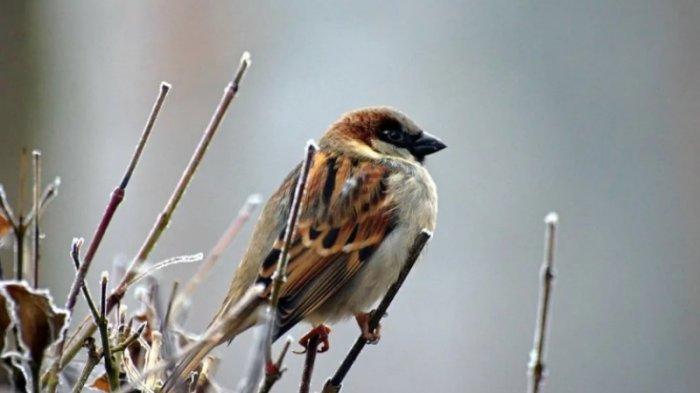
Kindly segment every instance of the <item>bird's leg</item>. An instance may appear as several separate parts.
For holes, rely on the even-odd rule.
[[[318,353],[322,353],[327,351],[330,347],[329,339],[328,336],[331,330],[328,326],[321,324],[312,329],[304,336],[299,340],[299,344],[305,348],[302,352],[297,351],[293,351],[298,354],[302,354],[306,352],[309,348],[310,342],[314,341],[321,344],[320,348],[314,348]]]
[[[373,311],[368,313],[361,313],[355,314],[355,318],[360,328],[362,333],[362,337],[370,344],[377,344],[381,336],[381,323],[379,323],[372,333],[369,328],[369,319],[371,318]]]

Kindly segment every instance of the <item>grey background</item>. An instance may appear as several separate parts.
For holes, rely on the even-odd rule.
[[[531,344],[542,250],[543,216],[552,209],[562,215],[548,355],[547,392],[697,392],[700,388],[700,155],[700,7],[693,1],[559,2],[467,2],[112,2],[1,2],[0,13],[0,180],[15,200],[19,146],[42,149],[45,159],[45,177],[62,176],[61,194],[45,217],[43,280],[62,303],[73,275],[67,253],[72,236],[90,236],[129,158],[162,79],[174,85],[141,163],[89,276],[92,283],[115,258],[131,259],[169,195],[244,49],[252,51],[253,67],[183,202],[153,255],[155,259],[208,250],[252,191],[268,196],[302,155],[305,140],[319,137],[327,125],[347,109],[374,104],[394,105],[447,142],[450,148],[427,161],[440,193],[439,223],[432,243],[390,310],[381,344],[366,351],[347,379],[346,391],[523,392],[526,365]],[[216,308],[251,232],[248,226],[198,294],[189,328],[200,331]],[[350,321],[334,327],[331,352],[320,356],[314,377],[315,388],[332,372],[356,336],[357,327]],[[225,387],[234,387],[247,352],[247,338],[217,352],[224,358],[217,378]],[[279,391],[294,391],[299,379],[303,357],[291,355]],[[196,266],[173,267],[163,274],[163,282],[188,279]],[[10,249],[0,253],[8,270]],[[305,326],[291,331],[298,339]]]

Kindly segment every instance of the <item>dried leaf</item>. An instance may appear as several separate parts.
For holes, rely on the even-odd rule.
[[[161,354],[161,350],[163,339],[159,331],[152,331],[152,341],[151,346],[146,353],[146,361],[144,365],[144,371],[148,372],[152,369],[157,369],[162,359]],[[162,372],[151,372],[146,378],[145,384],[150,389],[155,390],[161,386],[162,386]]]
[[[102,374],[93,381],[92,381],[88,387],[94,390],[96,390],[104,392],[110,392],[110,388],[108,378],[106,374]]]
[[[11,319],[19,331],[19,341],[25,356],[29,361],[33,378],[40,378],[39,374],[45,351],[50,346],[63,334],[69,314],[64,310],[56,308],[48,291],[31,289],[25,282],[10,282],[4,284],[3,288],[12,304]]]
[[[1,213],[0,214],[0,244],[2,243],[2,239],[11,232],[12,228],[12,227],[8,219]]]
[[[7,308],[7,302],[5,298],[1,292],[0,294],[0,353],[2,353],[4,349],[6,333],[9,326],[11,322],[9,311]]]

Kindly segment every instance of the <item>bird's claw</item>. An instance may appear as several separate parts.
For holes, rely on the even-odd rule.
[[[360,328],[362,333],[362,337],[366,340],[368,344],[376,345],[379,341],[381,337],[381,323],[378,323],[374,331],[370,331],[369,326],[369,321],[372,317],[373,311],[368,313],[360,313],[355,315],[356,320]]]
[[[316,339],[316,345],[320,344],[320,347],[314,349],[319,353],[327,352],[330,347],[329,338],[329,334],[331,330],[328,326],[321,324],[313,329],[299,340],[299,344],[305,348],[301,351],[292,351],[296,354],[302,354],[306,353],[309,349],[313,337]]]

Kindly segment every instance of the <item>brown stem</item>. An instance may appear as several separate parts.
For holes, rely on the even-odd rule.
[[[549,213],[545,218],[546,229],[545,232],[544,256],[540,272],[540,279],[541,285],[538,304],[537,319],[533,343],[533,348],[530,354],[530,360],[528,365],[529,373],[529,385],[528,392],[533,393],[539,393],[545,370],[544,359],[545,342],[547,331],[547,323],[549,311],[549,305],[553,275],[554,249],[556,228],[558,221],[558,217],[556,213]]]
[[[120,183],[111,194],[110,199],[91,241],[84,259],[84,263],[81,264],[77,274],[85,277],[96,252],[117,209],[124,197],[126,188],[144,149],[146,143],[150,135],[165,98],[170,88],[169,84],[162,82],[158,96],[144,128],[134,153],[129,163]],[[85,331],[78,339],[74,341],[69,350],[67,362],[61,363],[62,354],[60,352],[54,362],[59,364],[58,371],[73,358],[86,338],[93,334],[95,330],[95,324],[87,327]],[[74,281],[68,296],[69,299],[76,299],[78,292],[83,285],[82,282]],[[47,372],[42,378],[44,382],[48,376]]]
[[[309,393],[313,370],[315,363],[316,356],[318,351],[318,347],[321,342],[321,338],[320,335],[312,335],[309,340],[306,346],[306,353],[305,360],[301,382],[299,392],[302,393]]]
[[[397,280],[390,287],[376,309],[372,311],[368,324],[370,331],[374,331],[404,282],[418,258],[425,245],[432,235],[430,231],[424,229],[419,234],[414,241],[407,258]],[[323,393],[339,392],[342,385],[342,381],[367,343],[367,340],[361,334],[335,373],[326,383],[323,389]]]
[[[107,294],[108,274],[106,271],[102,273],[100,284],[101,291],[100,306],[100,313],[99,318],[96,322],[100,335],[104,360],[104,365],[110,387],[110,391],[114,392],[118,390],[120,386],[118,374],[118,370],[114,366],[111,351],[111,344],[109,339],[108,322],[106,314],[106,300]]]

